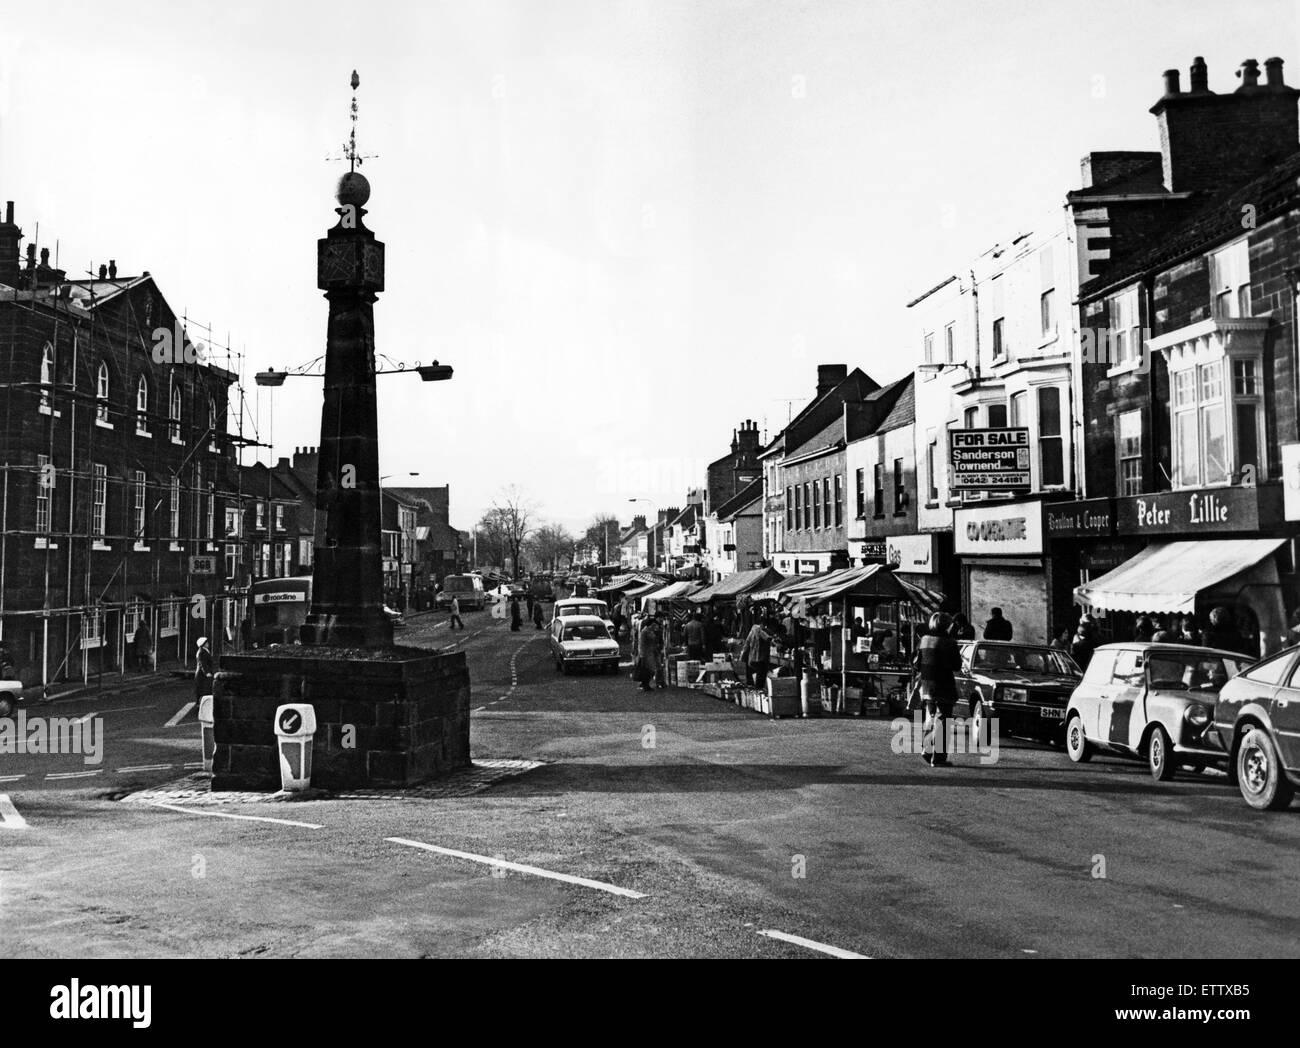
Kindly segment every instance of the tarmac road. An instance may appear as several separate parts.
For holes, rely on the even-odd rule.
[[[1074,767],[1060,750],[1004,739],[995,765],[960,755],[953,769],[930,769],[912,754],[894,754],[889,721],[849,718],[771,720],[688,690],[640,692],[626,676],[561,677],[551,664],[544,633],[475,614],[462,635],[416,616],[401,640],[427,646],[464,645],[474,680],[472,749],[476,760],[516,758],[546,763],[469,795],[156,807],[117,800],[133,790],[174,782],[200,756],[193,711],[167,727],[192,696],[185,681],[107,699],[85,698],[28,712],[103,716],[104,760],[94,768],[77,756],[0,756],[0,786],[25,826],[0,825],[0,953],[9,956],[827,956],[828,949],[877,958],[901,956],[1300,956],[1300,903],[1291,889],[1300,839],[1300,809],[1266,816],[1250,811],[1221,775],[1155,784],[1143,766],[1101,757]]]

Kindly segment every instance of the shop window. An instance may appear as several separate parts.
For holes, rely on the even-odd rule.
[[[874,467],[874,495],[873,510],[874,516],[878,518],[884,516],[884,463],[877,463]]]
[[[1119,413],[1117,424],[1117,443],[1119,486],[1121,495],[1126,496],[1141,494],[1143,490],[1142,447],[1142,421],[1140,409]]]
[[[1212,307],[1215,316],[1222,318],[1251,317],[1249,257],[1247,240],[1243,238],[1232,244],[1211,254],[1209,260]]]
[[[1041,487],[1061,486],[1065,483],[1064,472],[1063,438],[1061,403],[1061,390],[1057,387],[1040,387],[1037,392],[1038,404],[1039,459],[1040,483]]]

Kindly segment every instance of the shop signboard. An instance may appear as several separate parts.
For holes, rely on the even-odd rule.
[[[189,557],[189,575],[215,575],[217,557],[209,555],[194,555]]]
[[[975,491],[988,492],[1027,492],[1031,489],[1030,458],[1030,436],[1028,427],[995,429],[949,429],[951,490],[955,492]]]
[[[1045,528],[1049,539],[1105,537],[1114,533],[1115,519],[1114,507],[1110,499],[1101,498],[1065,503],[1044,504]]]
[[[860,544],[859,555],[860,560],[865,563],[886,563],[887,557],[887,544],[882,541],[865,541]]]
[[[889,536],[886,541],[887,550],[886,561],[896,569],[906,573],[929,574],[937,574],[935,550],[936,540],[933,534]]]
[[[1201,534],[1257,531],[1260,527],[1277,521],[1271,504],[1277,496],[1276,488],[1234,486],[1165,492],[1116,499],[1116,532],[1123,535],[1166,534]],[[1261,505],[1266,507],[1261,515]]]
[[[1043,552],[1043,503],[1035,501],[1023,503],[992,504],[975,508],[957,510],[954,514],[954,550],[958,555],[1013,556],[1040,556]]]

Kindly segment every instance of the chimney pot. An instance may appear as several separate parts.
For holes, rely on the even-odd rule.
[[[6,201],[6,223],[10,224],[14,223],[14,201]]]
[[[1265,60],[1266,80],[1267,85],[1271,87],[1281,87],[1285,86],[1283,73],[1283,59],[1279,57],[1272,57]]]
[[[1197,56],[1194,60],[1190,69],[1190,91],[1196,93],[1204,93],[1208,91],[1208,69],[1203,57]]]
[[[1165,96],[1174,95],[1180,94],[1180,71],[1176,69],[1169,69],[1164,72]]]
[[[117,269],[115,261],[110,259],[108,266],[108,270],[110,279],[116,279],[117,273]]]
[[[40,255],[41,265],[44,267],[48,267],[49,261],[49,248],[42,248],[40,251]]]
[[[29,267],[34,267],[36,263],[36,246],[34,242],[29,242],[26,247],[26,252],[28,264]]]
[[[1243,61],[1236,74],[1242,81],[1242,86],[1237,90],[1250,90],[1258,87],[1260,73],[1258,61],[1252,58]]]
[[[100,264],[98,274],[100,280],[104,280],[107,275],[107,266],[103,264]]]

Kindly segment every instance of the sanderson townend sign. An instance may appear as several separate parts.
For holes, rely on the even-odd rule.
[[[1030,440],[1028,427],[998,429],[949,429],[952,491],[1027,492],[1031,489]]]

